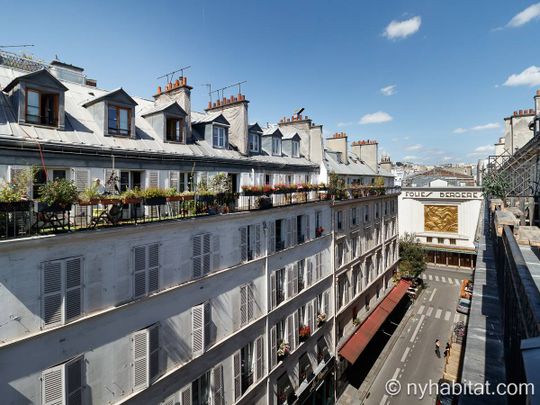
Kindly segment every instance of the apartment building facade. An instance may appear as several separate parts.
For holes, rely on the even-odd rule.
[[[334,201],[329,193],[315,190],[270,195],[272,209],[263,210],[240,192],[242,186],[317,185],[331,155],[339,156],[334,164],[371,184],[380,174],[355,157],[354,166],[323,143],[321,127],[299,114],[267,128],[248,122],[248,102],[242,94],[210,104],[203,114],[191,110],[190,89],[184,76],[156,93],[153,101],[130,96],[124,90],[102,91],[76,67],[59,63],[44,65],[3,53],[0,66],[0,183],[12,182],[22,168],[37,166],[27,197],[38,200],[40,186],[55,179],[71,179],[81,192],[99,178],[112,192],[132,189],[163,188],[194,192],[217,175],[226,174],[237,196],[235,208],[214,216],[209,211],[184,213],[182,206],[168,201],[157,208],[138,203],[121,204],[121,220],[106,226],[88,219],[108,211],[103,205],[89,208],[75,203],[66,217],[45,219],[63,229],[44,230],[42,214],[30,211],[28,234],[4,232],[0,245],[0,302],[5,310],[0,322],[0,392],[5,403],[77,404],[118,403],[185,405],[239,403],[251,404],[330,403],[334,401],[338,344],[351,328],[348,309],[355,301],[376,304],[392,287],[391,279],[397,258],[396,235],[397,190],[392,189],[391,177],[384,177],[386,187],[374,195],[349,195],[342,201]],[[340,274],[366,272],[349,287],[351,299],[347,307],[335,293],[343,292],[334,269]],[[20,217],[11,211],[2,217],[19,229]],[[369,312],[356,311],[355,320]]]

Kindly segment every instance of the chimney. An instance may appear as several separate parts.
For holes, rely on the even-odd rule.
[[[173,83],[167,83],[163,92],[161,86],[158,86],[157,93],[153,96],[155,100],[155,104],[169,103],[175,101],[179,104],[186,113],[185,125],[186,127],[186,140],[191,140],[191,93],[192,87],[187,85],[187,77],[183,76],[178,79]]]
[[[388,155],[383,155],[379,164],[379,167],[383,170],[390,173],[392,169],[393,165],[389,156]]]
[[[331,150],[335,152],[339,152],[341,155],[342,163],[348,164],[348,148],[347,137],[346,133],[342,132],[340,133],[336,133],[331,137],[327,139],[327,147]]]
[[[360,141],[353,142],[351,150],[369,167],[376,173],[378,173],[378,164],[377,166],[378,158],[378,142],[374,140]]]
[[[537,90],[535,95],[534,98],[535,105],[535,109],[534,111],[536,115],[540,114],[540,90]]]
[[[248,148],[248,102],[243,94],[238,94],[237,96],[225,97],[213,104],[209,103],[206,112],[220,112],[227,120],[230,124],[229,133],[229,139],[230,143],[237,147],[240,152],[247,155],[249,153]]]

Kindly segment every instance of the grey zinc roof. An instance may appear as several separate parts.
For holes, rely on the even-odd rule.
[[[141,116],[143,117],[154,114],[159,112],[164,111],[170,108],[175,109],[177,113],[181,114],[186,115],[186,113],[179,104],[175,101],[172,101],[168,103],[159,104],[152,107],[141,112]]]
[[[157,153],[189,158],[190,156],[222,158],[246,162],[255,161],[287,165],[306,166],[313,170],[318,166],[306,159],[294,159],[286,157],[268,156],[257,156],[247,157],[234,150],[215,149],[205,141],[198,141],[194,144],[180,144],[163,142],[161,136],[156,133],[150,123],[141,116],[154,107],[154,101],[138,97],[132,97],[137,104],[135,108],[136,130],[136,138],[105,136],[102,130],[94,120],[90,111],[82,105],[95,98],[107,96],[110,92],[99,88],[66,81],[61,81],[68,89],[65,94],[65,109],[66,115],[65,130],[31,125],[19,125],[11,103],[6,94],[0,91],[0,137],[18,140],[39,140],[40,142],[61,145],[68,144],[110,150]],[[2,89],[16,78],[27,73],[0,65],[0,88]],[[199,123],[211,122],[219,116],[219,112],[208,114],[192,112],[192,123]]]
[[[349,161],[348,164],[342,163],[339,160],[337,152],[333,152],[325,149],[325,155],[324,164],[329,173],[333,172],[340,175],[359,176],[372,176],[377,175],[373,170],[359,160],[349,157]]]

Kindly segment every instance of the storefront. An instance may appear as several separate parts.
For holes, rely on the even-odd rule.
[[[452,267],[460,269],[474,269],[476,262],[476,252],[473,250],[454,250],[447,248],[441,248],[433,246],[425,246],[424,247],[426,251],[426,260],[428,264],[448,267]]]

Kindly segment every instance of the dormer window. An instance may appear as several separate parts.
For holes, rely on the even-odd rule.
[[[108,133],[112,134],[128,136],[130,135],[131,109],[117,106],[113,105],[108,105]]]
[[[29,123],[48,126],[58,126],[58,93],[49,93],[31,89],[27,89],[26,96],[26,117],[25,121]]]
[[[281,155],[281,138],[275,136],[273,137],[272,138],[272,155],[276,155],[279,156]]]
[[[252,152],[258,153],[260,150],[260,135],[256,133],[249,133],[249,151]]]
[[[299,151],[299,142],[297,141],[292,141],[292,157],[298,158],[300,156]]]
[[[184,120],[181,118],[167,118],[166,123],[166,140],[173,142],[184,143]]]
[[[213,144],[214,148],[226,148],[227,146],[227,128],[225,127],[214,125],[213,128]]]

